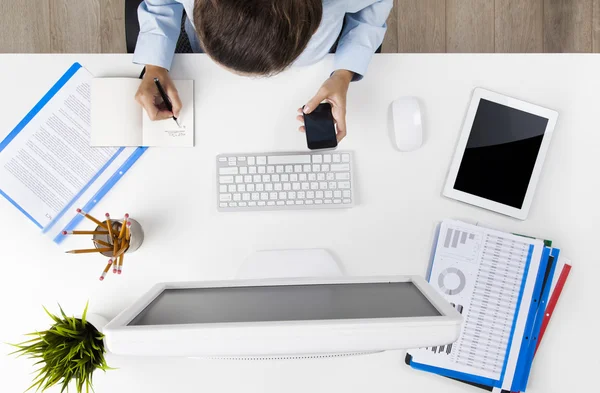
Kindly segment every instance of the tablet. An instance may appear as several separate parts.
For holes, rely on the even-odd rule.
[[[526,219],[558,116],[558,112],[480,88],[475,88],[443,192],[447,197],[520,219]]]

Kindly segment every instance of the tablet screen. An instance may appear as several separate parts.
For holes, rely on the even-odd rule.
[[[524,200],[548,122],[547,118],[536,115],[483,99],[481,99],[476,113],[463,157],[456,178],[454,189],[519,209],[522,208]]]

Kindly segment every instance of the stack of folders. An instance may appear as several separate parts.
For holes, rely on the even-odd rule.
[[[464,317],[460,335],[457,341],[449,345],[408,350],[406,361],[411,367],[450,378],[494,392],[525,392],[535,352],[541,340],[570,270],[570,262],[559,256],[560,250],[552,247],[551,242],[505,233],[458,221],[446,220],[439,224],[428,274],[428,280]]]

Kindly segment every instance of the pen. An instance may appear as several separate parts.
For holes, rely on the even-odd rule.
[[[167,109],[171,112],[173,112],[172,104],[169,98],[163,88],[158,78],[154,78],[154,81],[159,92],[164,102]],[[176,117],[173,114],[172,118],[176,123],[179,128],[181,126],[180,125]]]

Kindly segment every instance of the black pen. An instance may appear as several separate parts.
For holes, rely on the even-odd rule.
[[[154,81],[160,94],[162,99],[164,102],[166,107],[169,111],[173,112],[172,104],[169,98],[163,88],[158,78],[154,78]],[[173,119],[176,123],[178,127],[180,127],[179,123],[176,117],[173,114]]]

